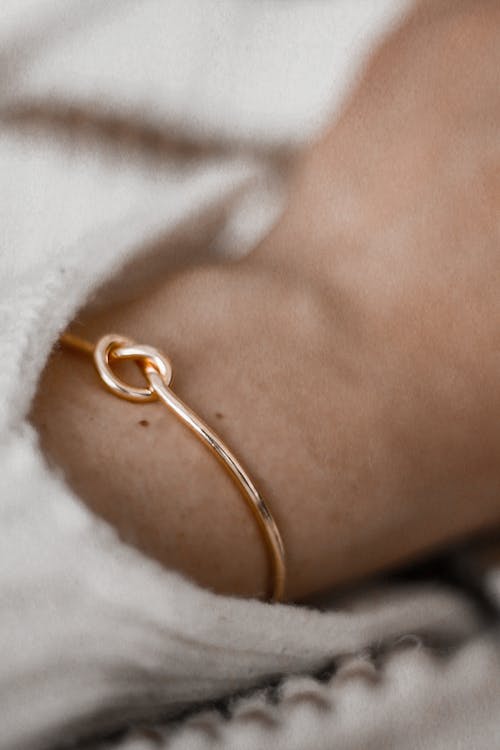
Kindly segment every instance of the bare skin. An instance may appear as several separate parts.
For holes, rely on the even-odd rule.
[[[310,150],[299,167],[286,212],[273,233],[244,261],[182,271],[164,279],[141,298],[79,321],[78,332],[91,339],[113,330],[164,350],[174,362],[176,392],[216,429],[243,460],[273,511],[284,538],[288,557],[287,599],[297,599],[402,562],[435,547],[500,522],[500,231],[499,226],[500,12],[495,2],[427,3],[376,54],[338,123]],[[57,350],[47,365],[32,413],[48,457],[64,468],[69,482],[92,509],[115,525],[124,539],[215,591],[246,596],[266,596],[269,569],[260,535],[238,492],[214,460],[174,418],[158,406],[127,404],[101,390],[88,360]]]

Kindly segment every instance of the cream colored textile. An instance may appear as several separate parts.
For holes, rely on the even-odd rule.
[[[48,468],[26,416],[44,363],[58,335],[84,304],[100,304],[99,286],[126,273],[126,285],[114,283],[113,294],[130,293],[150,275],[208,254],[247,253],[279,213],[287,181],[277,165],[338,108],[341,97],[378,35],[406,9],[398,0],[359,1],[118,0],[2,0],[0,18],[0,750],[27,750],[57,746],[88,735],[97,749],[99,733],[161,716],[163,720],[199,703],[221,698],[286,675],[310,674],[334,662],[345,665],[327,684],[306,676],[285,681],[275,707],[260,693],[235,703],[233,719],[226,721],[213,711],[157,729],[159,740],[139,728],[112,743],[127,750],[143,748],[264,748],[493,748],[499,728],[500,667],[490,643],[476,639],[478,621],[466,600],[434,587],[404,588],[359,601],[355,607],[326,612],[215,597],[122,544],[111,529],[91,514],[68,489],[62,472]],[[456,648],[446,662],[431,659],[423,645],[407,651],[404,635],[424,634]],[[373,646],[385,654],[377,668],[368,657]]]

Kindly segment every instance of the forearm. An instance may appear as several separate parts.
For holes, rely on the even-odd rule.
[[[433,428],[449,415],[447,400],[430,413],[409,395],[413,388],[412,373],[401,391],[400,374],[380,371],[380,361],[368,343],[372,331],[357,331],[354,300],[340,301],[332,308],[321,283],[298,284],[284,272],[277,277],[256,255],[256,261],[181,274],[142,299],[81,323],[77,330],[93,341],[105,332],[116,331],[162,349],[173,361],[176,392],[216,429],[244,463],[273,512],[286,544],[288,572],[287,598],[296,598],[371,573],[494,522],[500,479],[460,470],[460,451],[449,452],[454,433]],[[265,549],[255,521],[237,490],[215,460],[175,418],[156,404],[138,405],[118,400],[101,387],[89,359],[57,350],[45,372],[33,414],[47,452],[64,469],[71,484],[92,509],[115,525],[126,541],[214,590],[248,596],[265,596],[269,589],[269,568]],[[268,258],[272,259],[276,238],[271,237]],[[422,447],[422,433],[429,436]]]
[[[241,264],[196,270],[174,277],[132,304],[109,310],[106,314],[80,320],[77,330],[91,341],[112,330],[161,348],[171,359],[174,367],[174,389],[228,444],[242,460],[272,510],[286,543],[288,575],[287,597],[299,597],[356,573],[359,559],[346,565],[345,555],[357,525],[342,511],[342,498],[351,480],[349,474],[332,481],[331,466],[339,447],[338,437],[369,415],[355,415],[356,390],[340,381],[332,353],[337,347],[331,334],[331,315],[316,284],[306,287],[287,276],[283,268],[277,276],[267,265],[251,260]],[[243,499],[215,460],[174,417],[156,405],[128,404],[113,397],[101,387],[89,359],[60,349],[54,353],[42,382],[33,413],[46,450],[55,462],[64,467],[69,481],[96,512],[112,522],[125,538],[172,567],[215,590],[249,596],[265,596],[269,589],[269,566],[259,530]],[[336,553],[331,553],[331,533],[340,535]],[[316,366],[322,350],[325,369]],[[325,377],[331,379],[332,388],[324,391]],[[341,446],[342,462],[346,462],[345,448]]]
[[[216,429],[242,460],[273,511],[286,543],[289,578],[287,596],[292,599],[370,573],[500,521],[500,406],[497,347],[499,319],[497,218],[498,184],[494,177],[497,131],[491,127],[491,112],[498,112],[492,90],[495,29],[472,11],[457,24],[458,13],[430,31],[414,21],[385,44],[335,128],[308,154],[292,188],[289,206],[279,226],[246,262],[180,273],[137,301],[80,323],[82,336],[95,339],[112,330],[161,349],[173,360],[176,392]],[[210,455],[171,415],[154,405],[141,406],[117,400],[101,388],[89,362],[67,352],[55,352],[42,381],[33,414],[47,452],[64,469],[71,484],[91,507],[117,526],[123,536],[169,566],[216,590],[249,596],[267,593],[270,579],[264,547],[255,522],[235,487]],[[458,28],[468,30],[465,47],[451,48]],[[432,60],[444,62],[433,77]],[[494,15],[496,4],[480,4]]]

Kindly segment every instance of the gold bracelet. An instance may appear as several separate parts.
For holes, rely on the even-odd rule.
[[[99,339],[95,345],[70,333],[64,333],[60,340],[64,346],[91,355],[100,378],[109,391],[121,398],[134,402],[142,403],[159,400],[183,422],[220,461],[236,484],[254,515],[263,534],[269,555],[273,579],[271,599],[276,602],[282,600],[284,594],[286,573],[284,543],[273,516],[249,476],[235,456],[214,431],[179,398],[170,387],[173,372],[170,360],[153,347],[137,344],[121,335],[109,334]],[[111,363],[120,360],[133,360],[138,364],[147,381],[147,385],[143,387],[130,386],[113,372]]]

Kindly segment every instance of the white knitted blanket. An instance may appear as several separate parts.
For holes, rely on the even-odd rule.
[[[0,750],[55,748],[84,738],[90,748],[197,750],[211,748],[296,750],[422,748],[489,749],[500,746],[500,660],[494,645],[481,631],[481,621],[466,598],[433,584],[378,588],[334,610],[278,606],[215,596],[153,562],[124,544],[71,493],[61,472],[47,465],[27,416],[41,370],[58,335],[84,304],[99,300],[98,289],[134,258],[137,262],[128,271],[127,290],[185,258],[250,251],[276,218],[286,186],[276,160],[312,136],[338,107],[343,94],[375,40],[408,6],[401,0],[86,0],[1,0],[0,21]],[[500,571],[490,570],[491,595],[500,601]],[[209,703],[233,696],[220,708]]]

